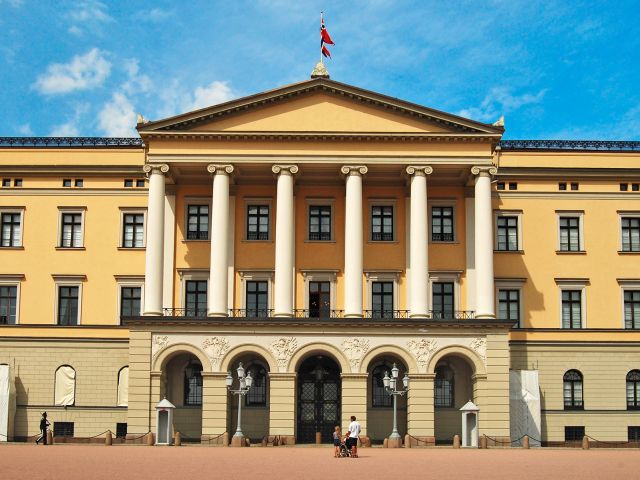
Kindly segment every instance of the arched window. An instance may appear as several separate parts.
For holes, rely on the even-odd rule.
[[[253,379],[252,387],[251,388],[245,397],[245,406],[266,406],[267,402],[267,374],[265,368],[261,365],[256,363],[247,367],[247,371],[250,372]]]
[[[626,377],[626,386],[627,408],[629,410],[640,410],[640,370],[631,370]]]
[[[564,406],[565,410],[581,410],[584,408],[583,403],[583,376],[578,370],[569,370],[564,374],[563,381],[563,388]]]
[[[118,373],[117,384],[117,406],[128,406],[128,394],[129,372],[129,367],[125,366],[120,369]]]
[[[384,364],[375,367],[372,372],[371,379],[371,383],[372,407],[378,408],[392,407],[392,396],[385,391],[383,380],[386,373],[391,377],[391,366]]]
[[[201,364],[197,363],[191,359],[185,368],[184,387],[184,406],[202,406],[202,368]]]
[[[434,407],[449,408],[454,407],[454,372],[448,365],[441,365],[436,368],[435,372],[436,374],[434,388]]]
[[[62,365],[56,370],[55,375],[54,400],[54,405],[59,406],[69,406],[75,404],[76,373],[72,366],[66,365]]]

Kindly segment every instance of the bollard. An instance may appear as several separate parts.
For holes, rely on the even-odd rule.
[[[455,449],[459,449],[461,448],[461,444],[460,435],[455,434],[453,438],[453,448]]]
[[[488,444],[486,435],[483,434],[481,438],[480,439],[480,444],[479,448],[482,449],[486,449],[488,448]]]
[[[411,438],[409,434],[406,434],[405,437],[404,444],[405,448],[410,448],[412,447],[411,442]]]
[[[522,440],[522,448],[527,449],[531,448],[530,447],[529,437],[526,435],[525,435]]]
[[[47,430],[47,442],[49,445],[53,445],[54,443],[53,434],[52,430]]]
[[[275,436],[273,442],[273,446],[279,446],[280,444],[280,438],[279,436]]]
[[[229,446],[229,436],[228,432],[224,432],[223,436],[222,437],[222,443],[224,447]]]
[[[247,437],[245,437],[245,447],[249,447],[251,446],[250,439]]]
[[[105,440],[105,445],[107,446],[111,446],[112,444],[112,433],[109,429],[106,433]]]
[[[181,446],[181,433],[177,431],[176,431],[174,435],[174,445],[177,446]]]
[[[388,438],[384,438],[383,443],[383,448],[388,448]]]
[[[261,444],[262,447],[266,447],[268,443],[267,438],[268,437],[263,437]]]
[[[152,432],[149,432],[147,435],[147,446],[153,446],[154,444],[154,436]]]
[[[589,449],[590,447],[589,440],[587,436],[585,435],[582,440],[582,449],[585,450]]]
[[[321,432],[316,432],[315,437],[315,442],[316,444],[320,444],[322,443],[321,436]]]

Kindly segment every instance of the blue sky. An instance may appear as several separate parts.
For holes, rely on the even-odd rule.
[[[307,79],[318,57],[319,13],[324,8],[327,28],[336,43],[327,64],[332,79],[485,122],[505,116],[507,139],[640,139],[640,1],[553,2],[480,0],[472,1],[317,1],[313,0],[193,1],[0,0],[0,136],[133,136],[137,111],[152,120]]]

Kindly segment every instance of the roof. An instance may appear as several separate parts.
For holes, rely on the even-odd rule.
[[[145,144],[142,139],[138,137],[41,137],[0,137],[0,147],[26,148],[84,148],[91,147],[122,148],[141,147]]]

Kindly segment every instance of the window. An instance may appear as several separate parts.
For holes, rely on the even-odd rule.
[[[561,251],[581,251],[581,239],[580,230],[581,216],[559,216],[559,242],[560,240],[559,249]]]
[[[79,286],[58,286],[58,325],[65,325],[69,326],[74,325],[78,325],[79,301]]]
[[[120,286],[120,316],[137,316],[141,315],[141,297],[142,287],[138,286]]]
[[[61,228],[60,247],[67,248],[82,248],[82,213],[76,212],[62,212],[61,219]]]
[[[626,183],[620,183],[620,191],[628,191],[628,184]]]
[[[17,301],[18,289],[17,285],[0,285],[0,325],[7,324],[12,325],[17,323]]]
[[[394,241],[393,206],[372,206],[371,213],[371,241]]]
[[[75,187],[83,187],[83,179],[75,179],[74,184]]]
[[[246,281],[246,317],[269,317],[268,302],[268,281]]]
[[[119,370],[117,380],[117,406],[128,406],[128,397],[129,375],[129,367],[125,366]]]
[[[309,281],[309,318],[329,318],[331,311],[331,283],[328,281]]]
[[[633,183],[632,186],[632,191],[640,191],[640,184],[636,183]]]
[[[626,377],[626,390],[627,406],[627,410],[640,410],[640,370],[631,370]]]
[[[627,252],[640,252],[640,217],[621,217],[621,221],[622,251]]]
[[[54,400],[54,405],[59,406],[69,406],[75,404],[76,373],[73,367],[66,365],[62,365],[56,370],[55,375]]]
[[[509,190],[517,190],[518,186],[519,185],[515,182],[511,182],[508,184]]]
[[[145,180],[143,179],[140,179],[136,180],[136,187],[145,187]]]
[[[508,320],[514,323],[518,326],[521,326],[520,319],[520,290],[516,289],[500,289],[498,292],[498,318],[502,320]]]
[[[125,179],[124,182],[124,187],[133,187],[133,179]]]
[[[0,215],[0,221],[2,230],[0,242],[0,247],[20,247],[22,238],[22,212],[2,212]]]
[[[497,182],[496,190],[505,190],[505,182]]]
[[[332,239],[331,224],[331,205],[309,205],[309,240],[314,241],[328,241]]]
[[[198,317],[203,317],[207,315],[207,280],[186,280],[185,316]]]
[[[267,374],[265,369],[262,365],[256,364],[247,366],[247,371],[250,372],[253,379],[253,383],[251,388],[245,397],[245,406],[267,406]]]
[[[19,178],[15,178],[17,179],[14,179],[14,187],[22,187],[23,185],[23,180]]]
[[[565,441],[569,442],[570,441],[581,441],[585,435],[585,426],[565,426]]]
[[[432,220],[431,224],[432,238],[433,242],[454,242],[454,216],[453,207],[444,207],[434,206],[432,209]]]
[[[394,282],[374,281],[372,284],[372,318],[393,318],[394,302]]]
[[[202,372],[202,365],[191,360],[185,369],[184,386],[184,406],[202,406],[202,391],[203,387]]]
[[[127,435],[128,425],[127,423],[117,423],[116,426],[116,438],[126,438]]]
[[[454,407],[454,372],[448,365],[441,365],[435,368],[434,397],[434,406],[437,408],[450,408]]]
[[[624,320],[626,329],[636,329],[640,328],[640,290],[623,290],[624,306]]]
[[[572,183],[571,182],[570,187],[572,191],[576,191],[579,190],[579,184],[577,183]]]
[[[567,183],[565,182],[560,182],[558,185],[559,190],[562,191],[566,191],[567,189]]]
[[[633,442],[631,441],[636,442],[640,441],[640,426],[628,426],[628,441]]]
[[[53,437],[74,437],[74,422],[61,422],[55,421],[53,427]]]
[[[432,307],[433,313],[432,318],[437,319],[450,319],[454,318],[454,282],[432,282]]]
[[[582,328],[582,290],[562,290],[561,294],[562,296],[562,328],[571,329]]]
[[[123,224],[122,247],[127,248],[140,248],[144,247],[144,213],[125,213],[123,216]]]
[[[270,208],[269,205],[247,205],[247,240],[269,240],[269,226],[270,222],[269,217],[269,212]]]
[[[62,186],[65,187],[71,187],[72,183],[71,184],[71,179],[63,179]]]
[[[519,251],[519,217],[516,215],[505,215],[499,214],[497,217],[497,233],[496,231],[497,241],[496,250],[501,251]]]
[[[2,187],[10,187],[11,185],[11,179],[7,178],[3,178],[2,181]]]
[[[371,383],[372,407],[377,408],[387,408],[393,405],[392,395],[389,395],[385,390],[383,381],[385,374],[391,375],[391,367],[385,364],[379,365],[374,368],[371,375]],[[400,381],[401,377],[397,380]]]
[[[583,401],[583,376],[578,370],[568,370],[563,377],[563,387],[564,409],[567,410],[584,410]]]
[[[209,240],[209,205],[188,205],[187,236],[187,240]]]

